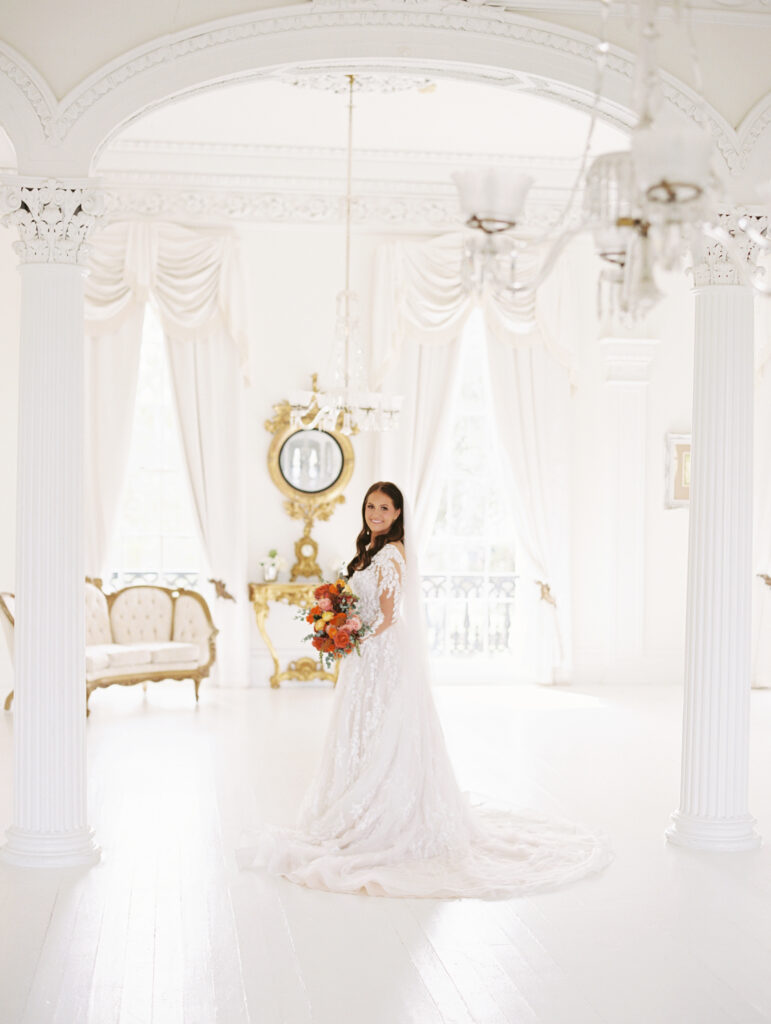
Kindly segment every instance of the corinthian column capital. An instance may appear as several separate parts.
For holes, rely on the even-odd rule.
[[[0,212],[4,224],[17,227],[21,238],[13,246],[22,263],[50,263],[80,265],[85,264],[88,254],[87,238],[103,209],[103,194],[91,180],[19,179],[5,179],[0,184]]]
[[[768,217],[764,214],[736,210],[728,212],[721,212],[718,216],[718,226],[730,236],[732,242],[730,246],[716,240],[710,240],[698,252],[694,253],[693,278],[695,287],[714,285],[741,285],[749,283],[749,279],[755,270],[760,247],[758,240],[767,235]]]

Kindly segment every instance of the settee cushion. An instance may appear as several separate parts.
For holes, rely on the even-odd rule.
[[[110,660],[108,654],[102,650],[98,645],[94,645],[86,649],[86,672],[94,672],[108,667]]]
[[[199,659],[199,647],[194,644],[168,641],[166,642],[146,643],[139,645],[128,645],[129,649],[138,649],[144,652],[149,652],[151,663],[156,664],[178,663],[176,662],[197,664]]]
[[[101,658],[106,657],[107,661],[106,667],[112,668],[119,667],[148,666],[151,661],[151,652],[144,647],[115,644],[89,645],[86,650],[86,656]]]
[[[156,587],[139,585],[126,588],[115,595],[110,608],[110,619],[112,630],[112,638],[115,643],[124,644],[149,643],[172,640],[173,601],[168,593]]]

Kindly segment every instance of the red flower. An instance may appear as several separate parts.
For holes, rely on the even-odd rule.
[[[317,650],[321,650],[324,642],[324,639],[320,636],[315,636],[311,641],[313,647]]]
[[[341,629],[337,631],[334,639],[334,643],[337,648],[346,649],[350,648],[351,641],[350,634],[346,631]]]

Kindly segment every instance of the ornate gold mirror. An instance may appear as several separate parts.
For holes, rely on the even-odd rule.
[[[349,437],[336,430],[309,429],[317,410],[312,409],[302,420],[302,426],[298,429],[291,423],[291,408],[287,400],[274,405],[274,415],[264,425],[273,436],[268,453],[268,466],[272,481],[285,496],[284,507],[289,515],[304,522],[304,534],[295,544],[296,561],[290,572],[291,581],[301,578],[324,578],[317,561],[318,545],[311,535],[315,520],[328,521],[337,505],[345,501],[344,491],[352,476],[354,465],[353,447]],[[315,375],[313,379],[313,394],[319,393]]]

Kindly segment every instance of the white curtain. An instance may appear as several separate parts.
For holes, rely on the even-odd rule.
[[[124,480],[131,437],[147,287],[132,270],[143,262],[135,258],[139,235],[135,227],[124,224],[114,226],[100,236],[90,249],[89,270],[85,283],[86,464],[86,575],[99,578],[104,574]]]
[[[142,314],[149,295],[155,299],[166,338],[178,417],[207,575],[223,581],[236,602],[216,598],[212,588],[206,595],[220,631],[215,677],[231,685],[247,685],[248,605],[246,578],[245,499],[240,461],[241,394],[247,366],[247,342],[236,239],[230,231],[185,228],[174,224],[135,222],[112,224],[94,238],[86,290],[88,374],[90,417],[87,458],[90,469],[88,519],[90,565],[104,564],[125,471],[136,385]],[[104,468],[112,451],[112,465]]]
[[[569,681],[571,669],[569,427],[570,386],[576,363],[570,325],[576,322],[572,276],[562,260],[553,273],[551,285],[533,294],[505,301],[489,292],[481,298],[488,335],[488,354],[495,417],[500,434],[520,556],[519,609],[528,622],[527,634],[533,643],[532,673],[542,683]],[[474,302],[461,283],[462,237],[453,234],[427,242],[393,243],[383,248],[377,258],[373,326],[373,351],[381,356],[375,384],[406,393],[404,423],[396,438],[382,437],[377,457],[378,475],[392,475],[405,480],[415,502],[419,544],[425,547],[436,510],[439,473],[449,440],[447,426],[457,375],[461,331]],[[535,272],[537,253],[519,267],[524,281]]]
[[[169,359],[184,454],[193,496],[197,524],[207,560],[209,578],[223,580],[236,601],[218,600],[216,608],[216,623],[219,629],[217,677],[229,685],[248,686],[248,643],[249,611],[246,574],[246,522],[242,484],[242,413],[237,349],[231,338],[221,331],[193,341],[171,334],[167,335]],[[210,603],[215,597],[208,593]]]

